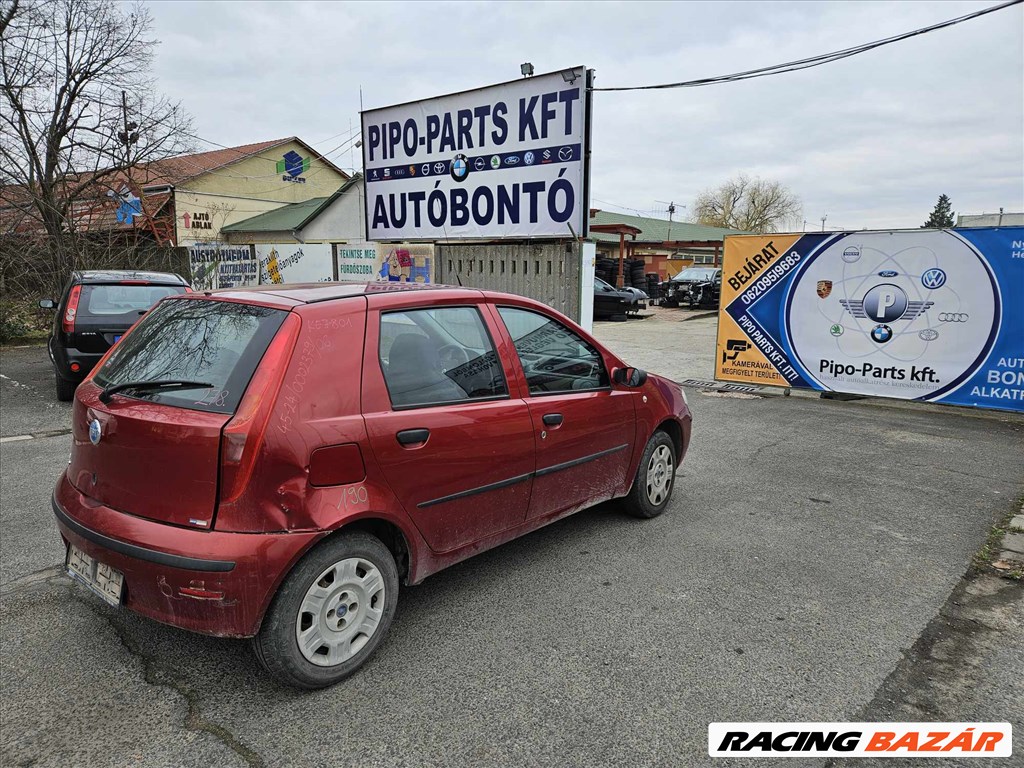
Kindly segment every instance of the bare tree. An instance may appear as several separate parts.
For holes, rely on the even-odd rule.
[[[798,224],[802,211],[802,204],[798,197],[780,182],[748,177],[743,173],[716,188],[705,190],[696,199],[693,210],[698,222],[705,225],[735,229],[757,233],[776,232],[786,228],[793,228]]]
[[[0,200],[4,214],[1,234],[36,232],[43,234],[52,272],[63,276],[76,267],[81,253],[78,222],[93,222],[93,216],[84,214],[107,196],[144,183],[129,171],[151,161],[190,150],[190,119],[179,105],[155,93],[151,68],[156,42],[150,35],[153,20],[142,5],[127,6],[104,0],[10,0],[0,3],[0,20],[6,21],[0,40]]]

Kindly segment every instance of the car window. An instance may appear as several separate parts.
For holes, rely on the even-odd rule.
[[[111,319],[120,316],[128,316],[129,322],[136,320],[140,313],[148,310],[161,299],[171,295],[185,293],[184,286],[139,285],[135,284],[112,284],[110,285],[83,285],[78,310],[79,317],[93,316]]]
[[[471,400],[507,397],[508,391],[502,367],[478,310],[471,307],[448,307],[389,312],[381,314],[379,358],[392,405],[396,408],[433,405]]]
[[[548,393],[600,389],[609,386],[607,374],[601,356],[591,344],[566,326],[540,313],[502,306],[499,312],[513,340],[528,382],[530,393],[536,395]]]
[[[116,345],[113,352],[93,379],[101,387],[130,382],[169,381],[195,381],[213,384],[210,388],[160,392],[128,390],[123,395],[180,407],[224,413],[234,412],[259,362],[287,315],[286,311],[234,302],[169,299],[145,316],[127,337]]]

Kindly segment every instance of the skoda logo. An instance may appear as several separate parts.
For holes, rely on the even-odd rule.
[[[98,419],[93,419],[89,424],[89,440],[94,445],[98,445],[102,438],[102,428]]]
[[[947,278],[945,273],[942,269],[936,268],[932,268],[927,270],[922,274],[921,281],[924,286],[929,289],[936,289],[942,287],[945,283]]]

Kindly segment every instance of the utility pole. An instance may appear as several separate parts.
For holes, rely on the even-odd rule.
[[[117,137],[125,147],[125,160],[126,168],[130,163],[130,149],[132,144],[137,144],[139,137],[138,130],[138,124],[133,121],[129,123],[128,116],[127,96],[126,92],[122,89],[122,110],[124,131],[118,132]]]
[[[669,220],[668,235],[667,239],[671,242],[671,229],[673,216],[676,209],[674,203],[670,201],[668,209]]]
[[[827,214],[825,214],[821,219],[822,224],[821,229],[823,233],[825,229],[825,223],[827,219]]]

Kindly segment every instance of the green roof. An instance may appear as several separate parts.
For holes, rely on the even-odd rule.
[[[626,215],[600,210],[590,220],[590,224],[622,224],[641,229],[641,234],[637,235],[635,241],[627,234],[626,238],[627,242],[653,242],[660,243],[668,241],[723,241],[725,236],[739,234],[750,234],[740,230],[721,228],[683,222],[652,218]],[[598,241],[619,243],[619,235],[591,231],[590,237]]]
[[[317,197],[303,202],[285,205],[281,207],[229,225],[222,227],[222,232],[267,232],[292,231],[300,228],[305,221],[317,213],[319,209],[329,198],[325,197]]]
[[[279,208],[222,227],[221,232],[279,232],[300,230],[347,190],[362,180],[361,174],[356,174],[349,179],[334,193],[329,197],[317,197],[302,202],[285,205]]]

